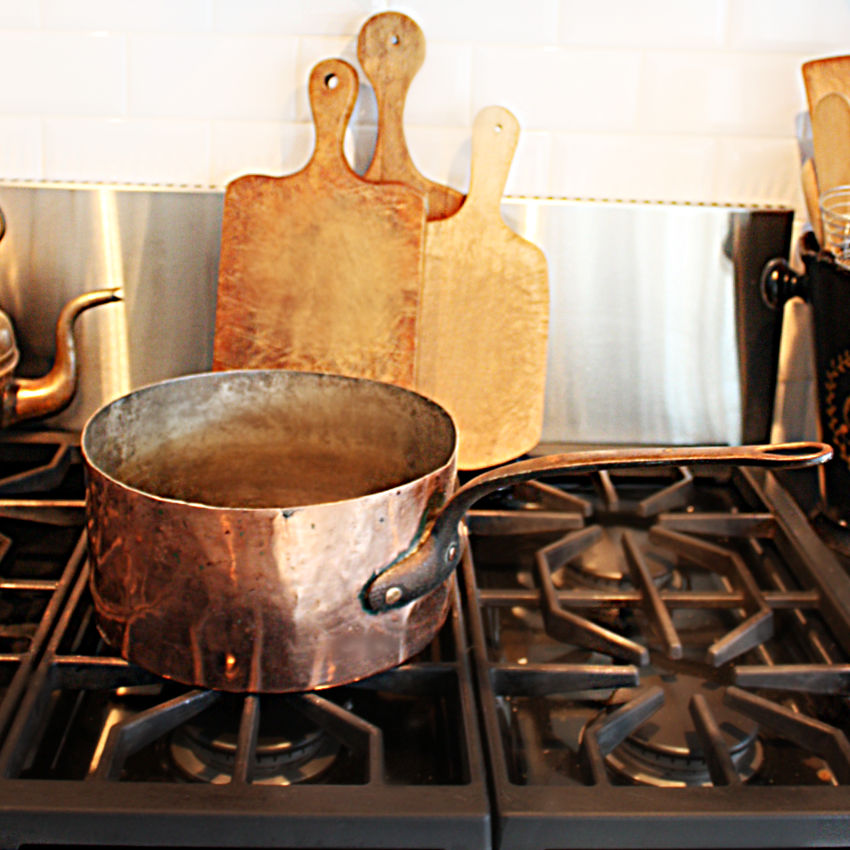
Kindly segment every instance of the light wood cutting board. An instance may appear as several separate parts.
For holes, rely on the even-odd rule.
[[[254,175],[238,178],[227,187],[224,207],[214,350],[214,369],[281,368],[335,373],[387,381],[406,386],[413,385],[416,324],[422,278],[425,200],[418,190],[398,184],[378,184],[362,179],[350,169],[343,152],[344,132],[357,95],[357,73],[348,63],[336,58],[319,63],[310,74],[309,91],[316,132],[315,151],[303,170],[285,177]]]
[[[827,95],[834,92],[850,97],[850,56],[838,56],[809,61],[803,64],[802,71],[807,97],[810,115],[814,115],[815,108],[820,100]]]
[[[549,304],[547,263],[541,250],[512,231],[502,220],[500,202],[519,134],[518,121],[507,109],[490,106],[479,113],[473,126],[471,183],[466,202],[453,217],[426,225],[426,258],[417,346],[416,389],[434,398],[452,413],[459,428],[459,466],[463,469],[477,469],[506,461],[532,448],[539,440],[542,424]]]
[[[410,85],[425,58],[425,38],[419,26],[410,18],[398,12],[385,12],[373,16],[366,21],[360,30],[357,49],[358,59],[374,90],[378,109],[378,129],[376,145],[372,160],[364,176],[367,180],[379,182],[399,182],[413,187],[426,195],[428,220],[440,219],[454,214],[464,201],[464,195],[450,187],[439,184],[423,176],[413,164],[406,142],[403,127],[404,106]]]
[[[813,136],[815,168],[818,186],[821,193],[842,185],[850,184],[850,101],[842,94],[833,91],[819,99],[811,115]]]
[[[850,98],[850,56],[837,56],[809,61],[803,64],[802,69],[810,116],[812,121],[814,135],[815,112],[818,104],[823,98],[832,93],[838,93]],[[802,182],[809,218],[819,242],[823,241],[822,225],[819,204],[819,194],[825,190],[814,164],[808,159],[803,165]]]

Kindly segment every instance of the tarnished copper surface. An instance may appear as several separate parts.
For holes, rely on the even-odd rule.
[[[323,374],[260,370],[210,373],[176,379],[139,390],[104,407],[85,427],[81,446],[87,466],[87,509],[94,603],[101,632],[127,658],[155,672],[189,684],[234,691],[279,692],[318,688],[356,680],[403,662],[433,639],[447,612],[447,583],[461,552],[460,523],[467,508],[492,489],[543,475],[578,470],[688,463],[746,463],[765,466],[802,466],[824,461],[832,452],[823,444],[608,451],[561,455],[523,461],[483,474],[453,494],[457,435],[450,416],[433,401],[393,385]]]
[[[431,402],[397,387],[324,375],[268,371],[236,371],[192,376],[152,386],[110,404],[87,424],[82,443],[87,466],[87,511],[94,600],[100,632],[124,657],[159,674],[190,684],[232,691],[279,692],[311,689],[352,681],[399,664],[428,644],[447,614],[447,583],[405,607],[377,616],[366,609],[359,594],[375,570],[400,557],[442,505],[454,482],[455,431],[448,416]],[[233,481],[241,495],[228,507],[205,503],[194,482],[178,474],[180,451],[195,455],[186,468],[201,469],[200,457],[222,468],[207,480],[216,501],[222,501],[221,482]],[[322,445],[336,461],[341,496],[330,499],[334,476],[322,469],[319,476],[324,502],[300,504],[298,495],[309,495],[310,461]],[[278,476],[266,476],[242,456],[263,442],[288,449],[277,453]],[[253,466],[256,485],[252,494],[244,476]]]

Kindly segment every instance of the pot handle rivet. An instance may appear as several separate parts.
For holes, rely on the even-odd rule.
[[[396,585],[392,587],[388,588],[385,594],[385,603],[389,606],[396,604],[402,598],[402,589]]]

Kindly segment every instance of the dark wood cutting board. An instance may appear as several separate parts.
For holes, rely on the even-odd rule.
[[[357,95],[357,73],[348,63],[334,58],[319,63],[310,74],[309,91],[316,132],[315,151],[303,170],[283,178],[251,174],[230,182],[225,197],[214,347],[214,369],[279,368],[335,373],[387,381],[410,387],[413,382],[417,315],[423,268],[425,201],[421,192],[400,184],[379,184],[360,178],[348,165],[343,150],[344,133]]]
[[[400,182],[413,187],[426,195],[428,220],[442,219],[454,214],[464,202],[464,195],[456,190],[428,179],[419,172],[411,159],[404,135],[403,118],[405,102],[410,84],[425,59],[425,41],[423,33],[414,20],[398,12],[385,12],[373,16],[366,21],[360,30],[357,49],[358,59],[374,90],[378,109],[378,130],[375,152],[364,177],[370,181],[383,182]]]

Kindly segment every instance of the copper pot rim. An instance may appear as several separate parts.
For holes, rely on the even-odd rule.
[[[131,390],[105,403],[90,415],[81,431],[80,450],[86,466],[116,486],[155,502],[171,506],[250,516],[275,515],[282,511],[329,508],[348,504],[359,507],[383,500],[392,493],[414,488],[428,480],[439,477],[448,470],[456,470],[459,434],[455,420],[446,408],[423,394],[401,386],[371,379],[321,372],[283,369],[239,369],[223,371],[205,371],[152,382]],[[445,421],[450,431],[451,448],[444,462],[416,476],[390,487],[353,497],[312,503],[271,506],[235,506],[217,505],[165,496],[136,487],[109,473],[93,459],[87,445],[93,424],[111,408],[129,399],[178,383],[209,380],[214,376],[224,375],[249,377],[253,375],[258,377],[281,373],[294,376],[315,377],[357,384],[369,384],[377,386],[390,395],[414,397],[437,412]]]

